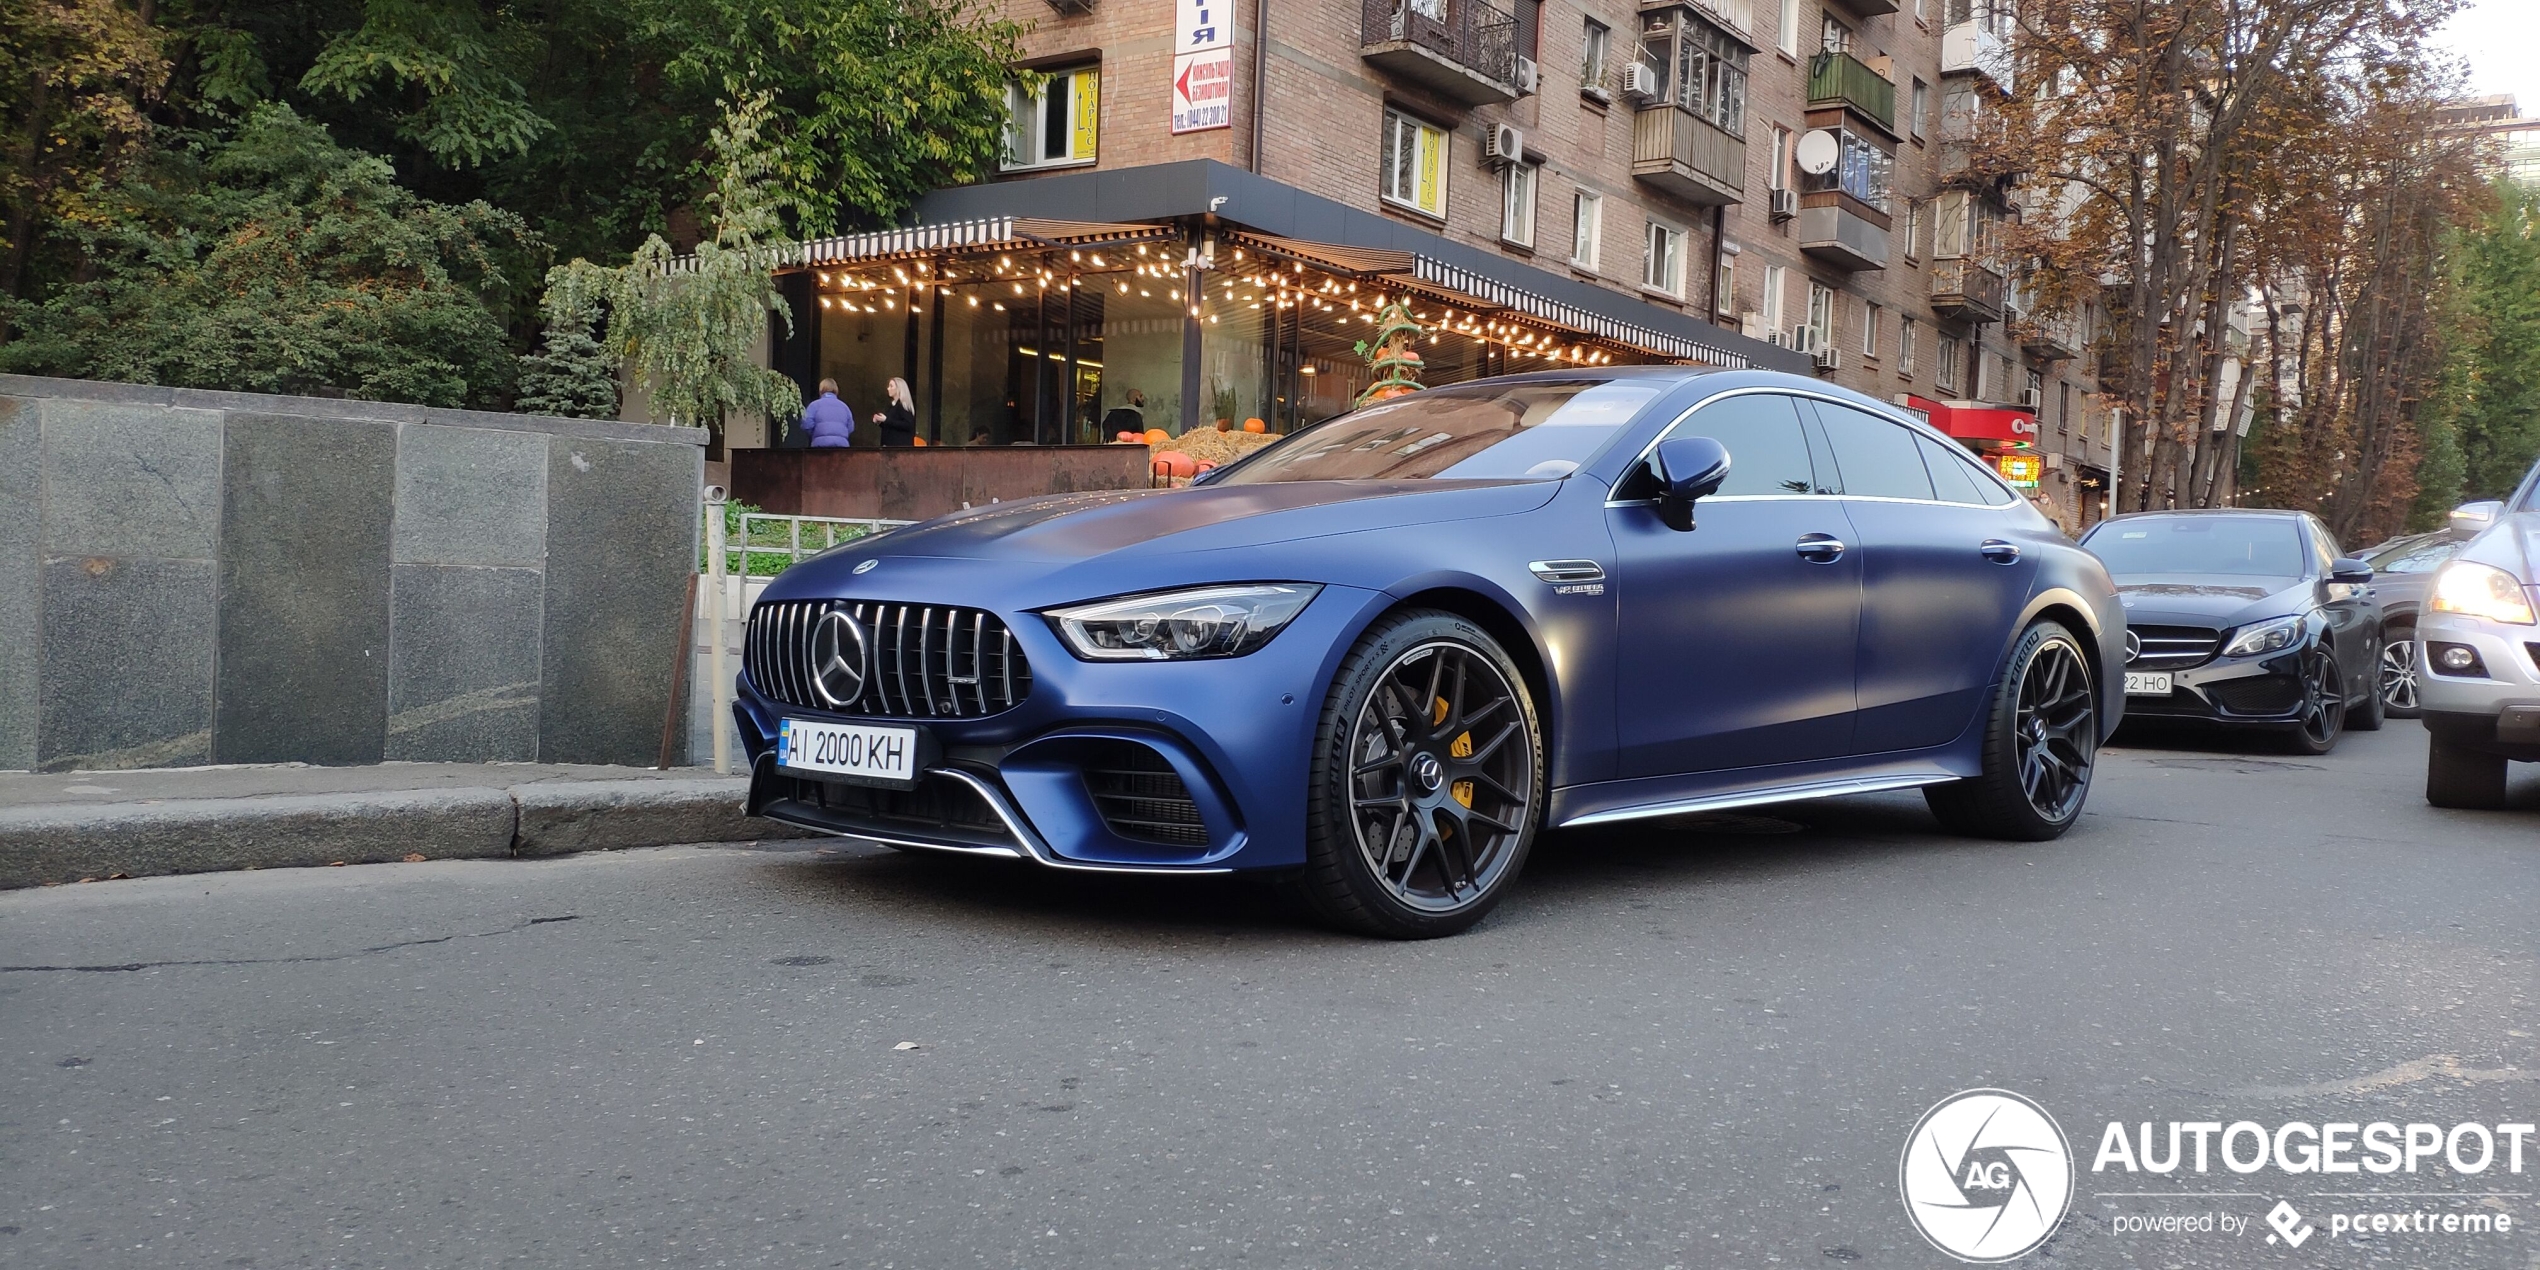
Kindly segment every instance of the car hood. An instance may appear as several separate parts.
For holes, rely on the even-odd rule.
[[[2302,579],[2235,575],[2117,575],[2117,590],[2130,624],[2172,624],[2229,627],[2309,608],[2311,586]]]
[[[1559,481],[1444,482],[1419,481],[1317,481],[1055,494],[965,510],[855,543],[854,555],[946,558],[1063,564],[1123,553],[1175,553],[1258,546],[1394,526],[1412,526],[1524,512],[1544,505],[1560,487]]]

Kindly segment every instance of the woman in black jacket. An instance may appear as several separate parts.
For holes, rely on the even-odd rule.
[[[909,446],[914,444],[916,423],[913,401],[908,384],[903,378],[893,377],[886,384],[886,408],[872,417],[879,428],[879,441],[884,446]]]

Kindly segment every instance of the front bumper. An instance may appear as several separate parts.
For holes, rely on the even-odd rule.
[[[2420,703],[2428,730],[2446,741],[2524,761],[2540,761],[2540,627],[2515,626],[2456,613],[2425,610],[2418,619],[2416,655]],[[2478,665],[2469,673],[2437,669],[2436,650],[2449,645],[2465,646],[2477,654]]]
[[[1267,645],[1241,658],[1183,662],[1084,662],[1073,657],[1038,615],[995,608],[1031,665],[1031,689],[1020,705],[976,718],[868,718],[802,708],[763,694],[745,673],[737,677],[734,714],[753,773],[747,811],[817,831],[911,847],[1021,860],[1060,869],[1139,873],[1215,873],[1302,864],[1308,763],[1323,696],[1339,657],[1384,598],[1373,591],[1329,585]],[[938,757],[911,791],[882,791],[777,768],[773,739],[787,717],[924,728]]]
[[[2305,710],[2305,687],[2300,668],[2304,647],[2298,647],[2263,657],[2216,658],[2198,665],[2166,671],[2172,678],[2172,692],[2166,696],[2126,696],[2126,718],[2189,720],[2235,726],[2272,727],[2300,722]]]

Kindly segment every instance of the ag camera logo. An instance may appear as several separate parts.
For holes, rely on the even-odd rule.
[[[2020,1094],[1998,1089],[1974,1089],[1952,1095],[1927,1111],[1909,1135],[1900,1163],[1900,1191],[1913,1226],[1935,1248],[1962,1261],[1984,1264],[2012,1261],[2038,1248],[2054,1233],[2068,1212],[2075,1187],[2073,1154],[2063,1131],[2041,1106]]]

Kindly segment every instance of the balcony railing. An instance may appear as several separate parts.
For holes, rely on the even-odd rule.
[[[1362,55],[1370,63],[1460,103],[1474,105],[1511,101],[1516,97],[1516,17],[1482,0],[1363,0]]]
[[[2003,275],[1986,268],[1970,258],[1934,260],[1931,267],[1931,301],[1935,310],[1965,321],[1988,322],[2000,320],[2004,314],[2006,285]]]
[[[1892,134],[1895,127],[1895,85],[1873,68],[1847,53],[1821,52],[1810,62],[1809,105],[1845,105]]]
[[[1979,75],[1987,79],[2006,97],[2014,92],[2014,67],[2008,43],[1981,21],[1961,21],[1948,26],[1943,33],[1941,70],[1944,76],[1967,74]]]
[[[1741,202],[1746,163],[1746,142],[1700,115],[1669,103],[1642,108],[1634,118],[1633,176],[1669,194],[1699,205],[1733,205]]]

